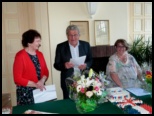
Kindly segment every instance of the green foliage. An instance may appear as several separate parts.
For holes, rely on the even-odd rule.
[[[143,38],[144,40],[144,36],[140,36],[142,37],[138,37],[132,42],[134,43],[130,44],[130,47],[128,52],[135,57],[135,58],[140,66],[145,62],[149,64],[150,61],[152,61],[152,45],[149,39],[147,40],[149,41],[144,41]]]
[[[150,78],[146,78],[146,82],[150,84],[152,84],[152,79]]]

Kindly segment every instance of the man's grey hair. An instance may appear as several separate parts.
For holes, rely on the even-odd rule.
[[[77,30],[79,35],[80,35],[80,33],[79,28],[75,25],[69,25],[66,30],[66,35],[68,35],[68,32],[71,30]]]

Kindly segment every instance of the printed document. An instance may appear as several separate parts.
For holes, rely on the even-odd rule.
[[[82,57],[72,58],[70,59],[70,63],[71,61],[74,65],[74,68],[77,68],[79,65],[84,64],[86,57],[87,56],[80,56]]]
[[[57,97],[55,85],[48,85],[44,87],[46,88],[46,90],[40,91],[40,89],[37,89],[33,90],[33,94],[34,100],[35,103],[39,103],[47,101],[56,99]]]
[[[137,96],[139,96],[150,95],[151,93],[141,88],[128,88],[125,90],[127,90]]]

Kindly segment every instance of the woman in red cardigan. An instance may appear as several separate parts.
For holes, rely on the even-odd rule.
[[[27,31],[23,33],[22,38],[22,44],[24,48],[18,52],[16,54],[13,66],[13,71],[14,81],[16,85],[17,104],[17,105],[21,105],[34,104],[33,92],[32,91],[37,88],[38,90],[39,88],[42,92],[44,88],[45,90],[45,86],[44,86],[49,74],[48,70],[43,54],[39,51],[38,50],[41,45],[41,35],[35,30],[34,30],[31,29]]]

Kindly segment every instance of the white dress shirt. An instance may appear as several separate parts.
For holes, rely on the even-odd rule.
[[[78,43],[75,47],[73,46],[69,43],[69,45],[71,53],[72,58],[76,58],[79,57],[79,41]],[[74,72],[75,76],[76,74],[80,74],[80,69],[78,67],[74,67]]]

